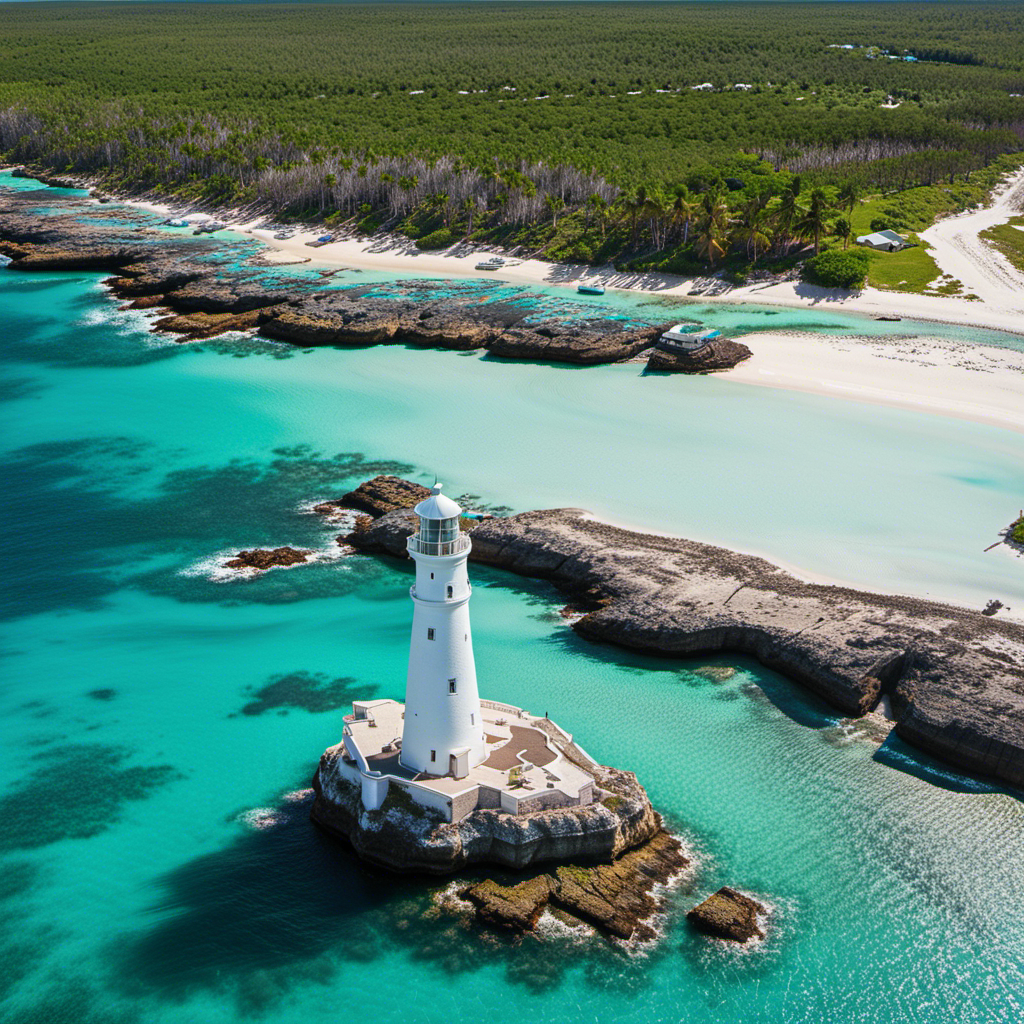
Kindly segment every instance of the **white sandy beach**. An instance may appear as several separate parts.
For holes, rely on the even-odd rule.
[[[726,375],[740,383],[796,390],[964,418],[1024,432],[1024,353],[989,346],[918,337],[911,339],[859,337],[829,338],[821,335],[765,332],[742,337],[755,354]],[[859,293],[832,291],[798,282],[752,285],[704,295],[712,303],[746,302],[929,321],[1024,333],[1024,277],[977,236],[979,231],[1012,217],[1024,203],[1024,168],[997,191],[990,207],[940,221],[923,234],[941,271],[962,281],[964,293],[978,295],[978,300],[881,291],[870,287]],[[488,249],[463,244],[442,252],[420,252],[412,241],[399,236],[345,239],[310,248],[321,230],[298,231],[289,239],[280,240],[254,222],[232,222],[231,227],[255,237],[275,251],[269,260],[371,270],[398,275],[464,278],[495,277],[474,267]],[[499,279],[515,284],[575,287],[581,278],[599,278],[610,288],[682,297],[703,295],[709,279],[687,279],[659,273],[621,273],[611,269],[525,259],[499,271]],[[140,202],[145,207],[165,214],[169,208]]]

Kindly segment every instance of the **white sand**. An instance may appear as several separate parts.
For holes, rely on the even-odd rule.
[[[752,357],[728,373],[728,379],[756,385],[790,389],[947,415],[1024,432],[1024,353],[982,345],[969,345],[936,338],[910,338],[832,337],[810,334],[761,333],[742,337],[753,351]]]
[[[978,237],[979,231],[1010,218],[1024,202],[1024,169],[1014,174],[996,194],[991,207],[941,221],[923,233],[939,268],[962,282],[965,294],[976,293],[979,300],[887,292],[869,288],[856,294],[794,282],[719,289],[721,282],[655,273],[621,273],[610,267],[601,268],[524,259],[495,273],[475,270],[475,264],[490,252],[485,247],[463,244],[442,252],[420,252],[411,240],[398,236],[342,239],[317,248],[308,246],[323,230],[297,231],[291,239],[277,240],[256,221],[231,223],[232,229],[248,233],[280,253],[270,260],[310,260],[313,266],[358,268],[399,275],[462,278],[492,277],[515,284],[575,287],[582,278],[600,278],[607,287],[675,296],[700,295],[709,284],[716,286],[703,296],[714,303],[741,302],[890,316],[1024,333],[1024,277]],[[993,347],[934,339],[829,338],[810,334],[760,333],[743,337],[755,356],[728,373],[728,378],[742,383],[791,389],[960,417],[1024,432],[1024,355]],[[135,204],[166,215],[170,208],[150,203]]]

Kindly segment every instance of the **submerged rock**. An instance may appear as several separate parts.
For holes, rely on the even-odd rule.
[[[477,919],[488,926],[518,934],[534,929],[545,908],[554,908],[569,914],[570,918],[593,926],[604,934],[623,939],[652,939],[657,934],[648,921],[664,908],[664,900],[653,893],[654,888],[671,880],[689,865],[680,843],[662,828],[645,843],[607,864],[562,864],[552,873],[544,873],[510,886],[504,886],[489,879],[461,890],[460,895],[474,905]]]
[[[277,566],[288,566],[306,562],[310,554],[308,550],[297,549],[285,546],[272,549],[261,549],[243,550],[234,558],[225,563],[225,567],[238,569],[249,568],[264,570]]]
[[[738,942],[745,942],[751,939],[765,937],[757,917],[765,912],[765,908],[756,901],[731,887],[725,886],[688,912],[687,919],[701,931],[722,938]]]

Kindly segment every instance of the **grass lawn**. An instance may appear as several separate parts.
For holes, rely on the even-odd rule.
[[[932,292],[927,286],[941,276],[927,246],[920,243],[915,246],[895,253],[872,251],[867,281],[870,286],[881,289],[915,293]],[[909,236],[911,241],[916,241],[915,236]],[[946,291],[940,293],[951,294]]]
[[[983,231],[980,236],[1008,259],[1013,266],[1020,270],[1024,271],[1024,217],[1019,216],[1013,218],[1008,222]]]

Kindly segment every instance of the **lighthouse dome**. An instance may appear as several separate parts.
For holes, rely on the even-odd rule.
[[[414,512],[423,519],[436,520],[450,519],[459,517],[463,509],[454,501],[441,493],[442,486],[439,482],[433,486],[431,496],[425,499],[415,506]]]

